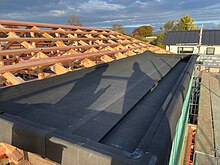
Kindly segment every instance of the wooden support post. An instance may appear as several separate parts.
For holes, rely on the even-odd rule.
[[[35,38],[33,37],[35,37],[35,33],[34,32],[30,32],[31,37]]]
[[[78,54],[78,52],[72,49],[70,49],[69,53],[70,51],[70,54]]]
[[[125,41],[120,39],[117,41],[120,43],[125,43]]]
[[[93,38],[91,34],[86,34],[85,36],[88,38]],[[89,45],[92,45],[92,40],[90,40],[89,43]]]
[[[121,53],[117,53],[115,56],[117,60],[124,58],[128,57],[126,55]]]
[[[22,43],[20,44],[26,48],[30,49],[31,48],[35,48],[33,46],[26,41],[22,41],[24,42],[20,42]],[[21,38],[14,32],[9,32],[8,35],[9,36],[13,38]]]
[[[112,50],[111,51],[117,50],[109,46],[108,46],[104,49],[108,50]]]
[[[70,38],[77,38],[77,34],[73,35],[72,34],[68,34],[66,35]],[[78,42],[76,41],[75,40],[75,45],[78,46]]]
[[[17,164],[19,165],[33,165],[27,160],[22,160],[22,161]]]
[[[67,34],[68,37],[71,38],[77,38],[77,37],[71,34]]]
[[[100,34],[99,37],[102,38],[106,38],[104,35]]]
[[[14,42],[9,42],[5,45],[4,46],[4,50],[9,48],[13,43]],[[6,29],[4,26],[0,25],[0,28],[5,29]],[[24,33],[23,31],[21,34],[20,32],[20,35],[18,37],[22,36]],[[9,37],[10,32],[7,34]],[[12,34],[13,36],[13,33],[16,35],[13,31]]]
[[[143,53],[144,51],[141,49],[137,49],[138,54],[139,53]]]
[[[15,164],[8,158],[5,159],[1,161],[0,162],[1,165],[6,165]]]
[[[78,42],[78,43],[82,45],[89,45],[87,43],[81,40]]]
[[[41,67],[37,67],[36,70],[38,74],[38,78],[39,80],[44,79],[45,76],[44,75],[43,71]]]
[[[67,63],[68,67],[68,71],[72,71],[73,69],[74,63],[70,61],[68,62]]]
[[[144,46],[146,46],[146,44],[140,42],[139,45]]]
[[[59,47],[66,46],[62,41],[56,41],[55,44]],[[54,38],[54,37],[47,33],[43,33],[42,36],[44,36],[46,38]],[[37,27],[36,27],[33,29],[39,30],[41,30]]]
[[[112,40],[108,40],[109,43],[113,44],[118,43]]]
[[[127,39],[123,40],[126,42],[124,43],[128,43],[131,42]]]
[[[56,64],[50,67],[52,71],[56,73],[58,75],[64,74],[68,72],[68,69],[67,69],[60,64],[56,63],[58,64]]]
[[[110,62],[114,60],[114,59],[108,56],[109,55],[105,55],[101,57],[101,60],[104,62]]]
[[[87,58],[86,58],[81,61],[81,65],[83,65],[85,67],[91,67],[95,65],[96,65],[96,63]]]
[[[111,38],[116,39],[117,39],[114,35],[110,35]]]
[[[49,57],[42,52],[40,52],[36,53],[33,57],[30,58],[31,60],[43,58],[47,58]]]
[[[117,45],[119,46],[115,47],[117,50],[124,49],[125,49],[124,46],[120,45]]]
[[[37,53],[40,59],[41,58],[48,58],[48,56],[42,52],[38,52],[40,53]]]
[[[97,31],[93,30],[92,29],[91,33],[99,33]]]
[[[50,34],[46,33],[43,33],[42,36],[44,36],[46,38],[53,38]]]
[[[103,41],[99,40],[96,40],[95,43],[99,44],[103,44]]]
[[[134,48],[136,47],[130,44],[126,45],[129,47],[127,48]]]
[[[134,43],[135,44],[131,44],[135,47],[139,47],[139,45]]]
[[[98,52],[100,50],[98,50],[93,47],[89,49],[84,53],[94,52]]]
[[[65,44],[61,41],[56,41],[55,44],[59,47],[68,46]],[[79,53],[75,51],[76,50],[70,49],[70,51],[63,54],[64,55],[70,55],[68,54],[72,55],[70,54],[75,54]],[[44,33],[43,36],[47,38],[54,38],[52,36],[46,33]],[[74,38],[76,37],[71,34],[66,35],[70,38]],[[60,28],[57,30],[66,31],[64,29]]]
[[[36,42],[32,42],[32,47],[36,48]]]
[[[22,44],[21,45],[28,49],[34,48],[32,45],[25,41],[24,41],[20,43]]]
[[[14,76],[12,73],[8,72],[7,72],[2,75],[8,82],[9,82],[13,85],[15,85],[20,84],[25,82],[22,78]]]
[[[3,66],[4,64],[3,58],[4,57],[0,56],[0,65]]]
[[[6,149],[2,146],[0,146],[0,158],[4,156],[6,153]]]
[[[137,54],[132,51],[129,51],[125,53],[127,56],[133,56]]]
[[[28,159],[28,163],[29,162],[33,165],[55,165],[57,164],[47,159],[43,158],[40,156],[36,154],[29,152],[27,152],[25,153]],[[24,151],[20,149],[18,149],[19,152],[22,153],[23,156],[24,154],[23,155]]]
[[[0,33],[8,34],[8,36],[0,38],[0,42],[7,42],[7,44],[2,44],[2,50],[0,50],[0,68],[3,79],[2,84],[11,85],[12,83],[16,84],[25,81],[13,75],[15,73],[30,75],[30,79],[34,79],[37,75],[39,79],[42,79],[51,76],[65,73],[74,67],[89,67],[100,63],[101,62],[109,62],[115,59],[119,59],[134,55],[145,51],[146,49],[151,51],[164,53],[164,50],[122,34],[109,30],[70,26],[63,25],[45,24],[0,20],[0,21],[4,26],[0,25]],[[52,74],[45,71],[51,68],[55,74]]]
[[[60,34],[59,33],[55,33],[55,35],[58,39],[60,36]]]
[[[55,42],[58,47],[60,47],[67,46],[61,41],[57,41]]]
[[[18,162],[21,161],[23,157],[21,153],[14,147],[8,144],[2,143],[0,145],[4,147],[6,151],[6,155],[16,164],[20,163]]]

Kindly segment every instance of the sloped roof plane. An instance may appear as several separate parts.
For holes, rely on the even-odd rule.
[[[164,39],[163,43],[167,45],[185,44],[198,44],[199,42],[199,37],[200,31],[198,30],[193,30],[191,31],[169,31]],[[220,45],[220,30],[203,30],[202,39],[202,44],[205,45]]]
[[[30,80],[44,79],[45,78],[54,76],[85,67],[90,67],[100,63],[104,63],[139,54],[147,50],[158,53],[169,53],[168,51],[144,42],[135,39],[108,29],[92,28],[87,27],[40,23],[5,20],[0,20],[0,66],[1,64],[0,73],[0,85],[3,84],[7,86],[20,84]]]

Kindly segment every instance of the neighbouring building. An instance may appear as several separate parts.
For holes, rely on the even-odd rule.
[[[193,30],[191,31],[172,31],[168,32],[163,42],[166,46],[166,50],[179,54],[198,54],[198,53],[202,55],[220,55],[220,30],[201,30],[203,31],[197,30]],[[201,47],[199,43],[200,37],[200,33],[201,35]],[[199,52],[199,47],[200,47],[200,51]]]
[[[149,36],[145,38],[148,40],[146,41],[151,42],[157,39],[157,36]]]

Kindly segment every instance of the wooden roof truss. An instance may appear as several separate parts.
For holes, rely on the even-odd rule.
[[[4,20],[0,20],[0,87],[20,84],[30,80],[41,79],[62,74],[74,70],[86,67],[90,67],[101,63],[105,63],[141,53],[148,50],[158,53],[169,53],[162,49],[135,39],[108,29],[91,28],[63,25],[26,22]]]

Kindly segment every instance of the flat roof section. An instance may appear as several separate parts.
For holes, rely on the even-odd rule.
[[[175,134],[176,125],[181,114],[182,105],[188,88],[196,58],[195,56],[161,55],[156,55],[150,52],[145,53],[104,64],[80,70],[67,73],[59,76],[0,89],[0,131],[4,132],[0,136],[0,140],[4,142],[12,144],[22,149],[37,153],[61,164],[98,164],[113,165],[142,164],[153,163],[164,164],[168,163],[172,140]]]
[[[220,111],[219,107],[220,103],[220,73],[203,72],[202,75],[201,89],[199,107],[198,122],[196,138],[195,143],[195,160],[196,164],[217,164],[218,158],[217,160],[216,156],[219,156],[220,138]]]

